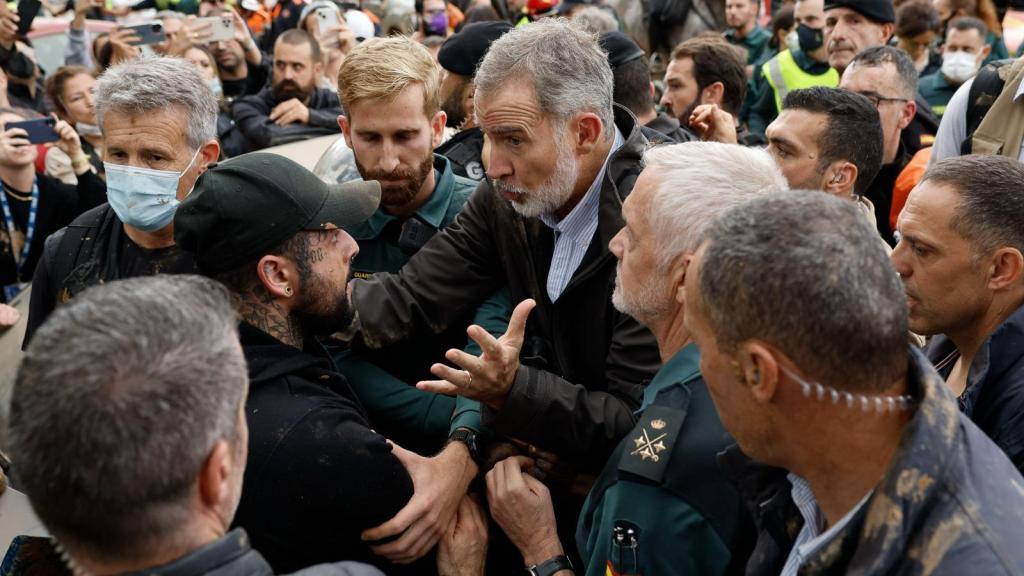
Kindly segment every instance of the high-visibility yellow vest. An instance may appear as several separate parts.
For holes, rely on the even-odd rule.
[[[820,75],[813,75],[800,68],[789,50],[785,50],[772,59],[762,67],[764,76],[774,92],[777,112],[781,113],[783,100],[790,91],[820,86],[833,88],[838,86],[840,78],[838,72],[832,68]]]

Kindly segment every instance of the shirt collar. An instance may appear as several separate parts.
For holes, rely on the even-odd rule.
[[[615,138],[612,146],[600,170],[583,198],[566,217],[559,221],[554,214],[544,213],[539,215],[539,219],[547,226],[558,232],[571,228],[575,222],[586,220],[596,214],[599,205],[600,191],[603,184],[604,177],[611,158],[626,141],[620,130],[615,126]],[[589,244],[590,238],[584,240]]]
[[[454,176],[447,158],[435,154],[433,161],[435,173],[435,186],[429,199],[415,212],[418,217],[436,229],[440,228],[451,201],[454,189]],[[396,219],[396,217],[386,212],[380,206],[366,223],[375,239],[381,234],[387,224]]]

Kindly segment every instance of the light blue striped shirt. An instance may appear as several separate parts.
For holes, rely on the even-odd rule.
[[[791,495],[804,520],[804,524],[796,540],[780,576],[797,576],[800,568],[804,561],[832,540],[853,518],[857,512],[866,502],[873,492],[869,492],[865,497],[835,524],[826,531],[822,532],[825,522],[825,518],[819,507],[808,483],[802,478],[791,473],[787,476],[792,485]]]
[[[553,214],[540,214],[540,220],[555,231],[554,249],[547,280],[547,292],[552,303],[558,299],[582,261],[597,229],[600,201],[600,192],[610,158],[624,143],[625,139],[616,126],[614,143],[599,173],[583,198],[564,219],[559,222]]]

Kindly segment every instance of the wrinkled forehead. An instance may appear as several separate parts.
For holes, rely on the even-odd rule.
[[[515,127],[532,130],[541,124],[549,121],[547,114],[541,109],[532,86],[527,82],[513,80],[507,82],[498,89],[488,94],[477,94],[474,103],[478,124],[486,132],[502,129],[508,127]]]

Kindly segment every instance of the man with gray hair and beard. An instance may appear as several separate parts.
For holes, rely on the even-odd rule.
[[[612,303],[650,329],[656,338],[664,365],[646,387],[637,425],[620,443],[589,494],[575,534],[584,564],[576,572],[590,576],[604,576],[609,569],[616,574],[724,574],[732,566],[741,566],[750,552],[744,545],[743,511],[739,494],[716,466],[717,454],[735,443],[721,424],[699,371],[700,355],[685,324],[683,289],[687,282],[686,267],[705,230],[725,211],[757,196],[787,189],[786,181],[770,155],[763,150],[716,143],[691,143],[653,148],[644,155],[645,167],[623,207],[625,226],[613,239],[609,248],[619,261]],[[486,477],[492,515],[529,561],[560,552],[547,490],[537,480],[522,472],[520,463],[514,458],[502,461]]]
[[[177,205],[190,193],[199,175],[220,156],[216,129],[218,110],[217,100],[193,64],[175,57],[146,57],[125,62],[108,69],[96,83],[96,113],[103,135],[103,152],[108,202],[81,215],[68,226],[49,237],[34,276],[25,343],[56,306],[63,303],[90,286],[122,278],[165,273],[195,272],[194,258],[175,247],[172,222]]]
[[[463,320],[499,287],[507,285],[517,306],[505,335],[497,340],[475,325],[467,330],[484,352],[478,358],[453,349],[445,355],[457,368],[435,363],[431,371],[442,380],[419,383],[421,389],[463,396],[480,402],[482,423],[498,433],[557,454],[563,465],[595,475],[623,436],[635,425],[644,385],[661,365],[655,339],[648,329],[611,306],[615,260],[607,245],[623,226],[622,205],[639,173],[646,142],[632,113],[613,105],[613,74],[595,38],[563,21],[547,20],[513,30],[494,42],[475,74],[475,116],[489,143],[487,178],[469,199],[453,226],[437,233],[398,273],[353,280],[351,294],[363,342],[373,347],[432,335]],[[417,489],[405,515],[364,534],[369,541],[400,535],[399,539],[376,549],[388,555],[403,550],[426,551],[453,515],[466,484],[460,480]],[[554,488],[557,502],[568,492],[561,486]],[[416,544],[426,529],[436,536]],[[467,457],[464,465],[475,471],[477,465]],[[436,479],[452,476],[439,468]],[[567,514],[576,514],[578,499]]]

